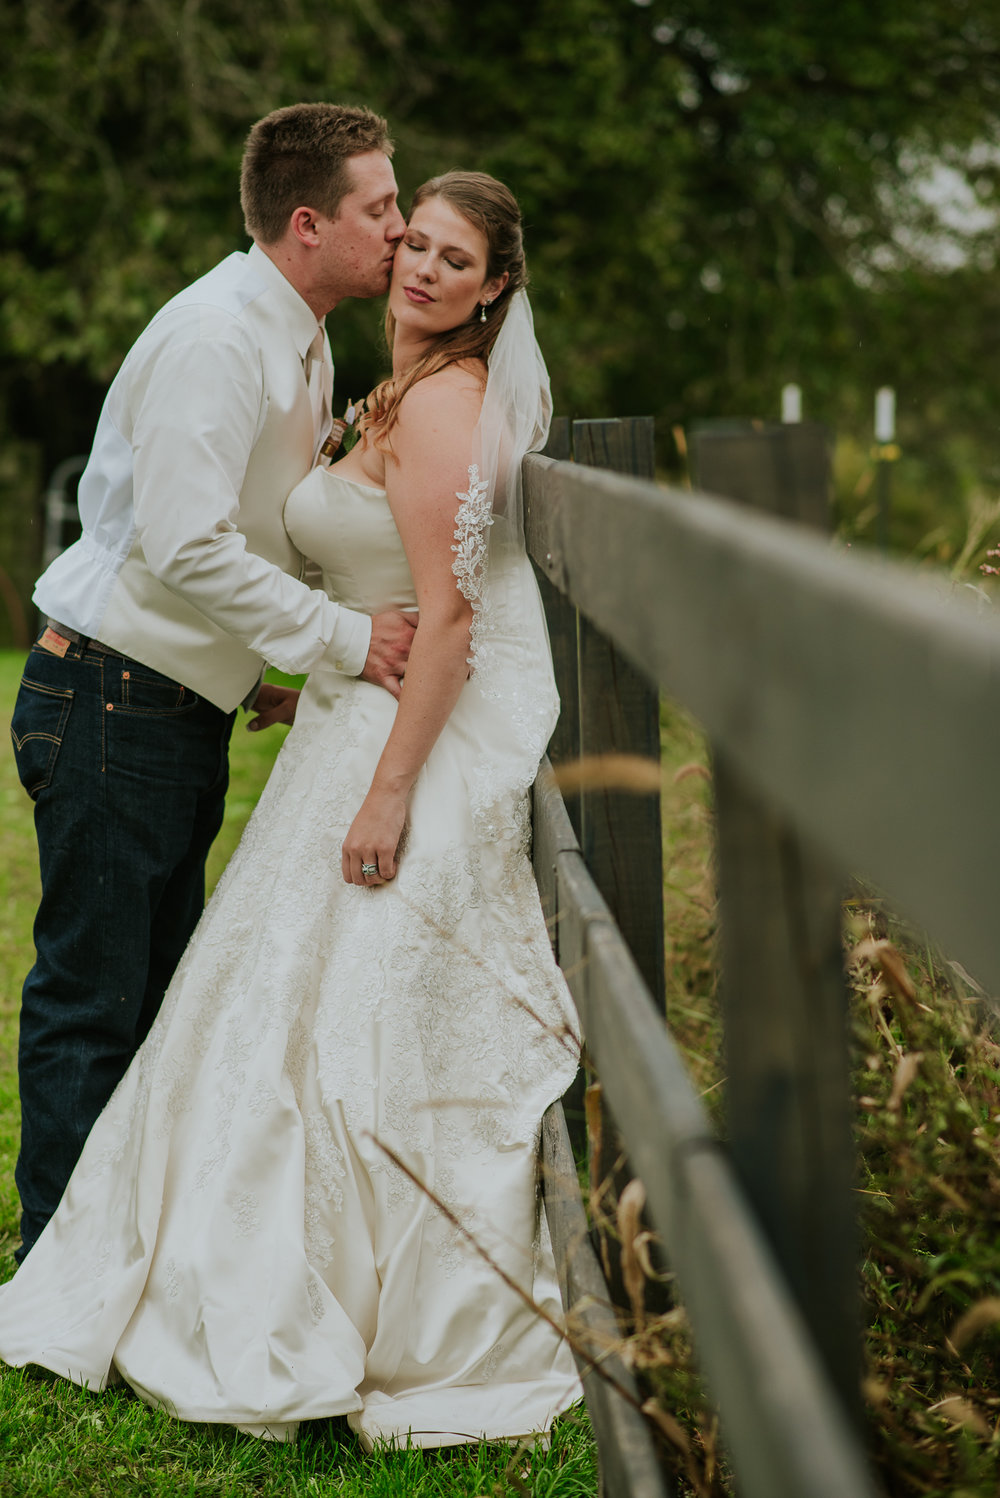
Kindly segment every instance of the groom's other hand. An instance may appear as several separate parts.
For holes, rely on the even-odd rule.
[[[417,622],[417,614],[388,611],[373,616],[371,641],[365,667],[361,674],[363,679],[387,689],[397,700],[400,696],[400,683],[406,667]]]
[[[248,731],[254,732],[277,723],[293,724],[300,690],[263,682],[251,708],[255,715],[246,725]]]

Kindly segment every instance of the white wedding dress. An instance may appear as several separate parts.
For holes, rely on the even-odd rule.
[[[95,1127],[57,1213],[0,1300],[0,1357],[12,1365],[37,1364],[97,1389],[119,1374],[145,1399],[189,1420],[227,1423],[286,1439],[300,1420],[346,1413],[366,1444],[384,1438],[430,1445],[539,1432],[581,1392],[568,1346],[473,1248],[470,1238],[554,1320],[562,1313],[536,1180],[540,1117],[577,1070],[576,1019],[550,947],[528,859],[524,755],[536,760],[554,720],[548,651],[539,611],[509,643],[496,629],[416,783],[397,879],[375,890],[343,883],[340,850],[395,716],[388,692],[324,668],[313,673],[261,801],[180,965],[153,1031]],[[317,468],[290,497],[285,518],[295,543],[322,566],[331,592],[354,609],[415,606],[412,580],[384,493]],[[475,471],[458,513],[455,571],[465,590],[481,559],[487,522]],[[521,612],[540,607],[524,557],[490,584]],[[519,682],[517,703],[489,687],[497,679]]]

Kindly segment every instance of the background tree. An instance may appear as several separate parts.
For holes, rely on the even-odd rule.
[[[360,99],[389,115],[398,140],[397,169],[405,194],[427,174],[456,165],[488,168],[512,184],[526,211],[537,318],[562,412],[589,414],[655,413],[665,462],[676,462],[670,427],[706,417],[776,414],[781,384],[795,379],[804,389],[808,413],[855,437],[855,468],[863,467],[874,387],[888,381],[901,391],[901,433],[919,506],[904,542],[942,519],[946,546],[957,545],[963,492],[996,483],[999,369],[991,214],[997,193],[1000,15],[990,0],[840,0],[832,7],[801,7],[792,0],[480,0],[277,0],[261,11],[229,0],[2,0],[5,45],[0,65],[0,556],[24,593],[37,566],[37,540],[23,532],[44,475],[66,454],[86,450],[104,388],[137,331],[168,295],[244,241],[236,185],[242,139],[255,117],[293,99]],[[379,377],[378,309],[358,304],[339,308],[332,322],[340,394],[359,394]],[[945,164],[957,168],[984,220],[979,232],[945,242],[922,184]]]

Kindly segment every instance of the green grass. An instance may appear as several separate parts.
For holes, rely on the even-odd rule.
[[[186,1424],[151,1409],[122,1388],[95,1395],[59,1379],[35,1379],[16,1369],[0,1369],[0,1492],[7,1498],[106,1497],[177,1498],[334,1498],[493,1498],[514,1493],[540,1498],[593,1498],[597,1491],[596,1456],[585,1413],[571,1412],[556,1424],[550,1449],[525,1452],[496,1443],[432,1452],[413,1450],[364,1455],[342,1420],[309,1422],[292,1445],[265,1443],[223,1427]],[[10,1252],[18,1241],[18,1204],[13,1180],[19,1125],[16,1074],[16,1043],[20,985],[33,957],[31,926],[39,893],[31,805],[18,784],[8,735],[4,733],[0,777],[0,1156],[0,1280],[14,1272]],[[234,730],[226,821],[211,855],[208,876],[212,887],[238,840],[286,731],[280,728],[249,735],[242,713]],[[20,653],[0,652],[0,707],[8,719],[23,665]]]
[[[549,1451],[523,1451],[491,1443],[442,1451],[401,1450],[365,1456],[341,1420],[308,1422],[295,1443],[277,1446],[219,1426],[200,1427],[175,1420],[120,1389],[95,1396],[61,1380],[39,1382],[16,1370],[6,1370],[0,1388],[0,1487],[6,1498],[48,1498],[69,1493],[95,1498],[247,1498],[424,1498],[521,1493],[537,1498],[590,1498],[596,1491],[593,1449],[585,1419],[571,1413],[556,1423]]]

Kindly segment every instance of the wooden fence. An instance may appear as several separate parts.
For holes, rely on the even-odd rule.
[[[611,751],[658,753],[656,706],[661,687],[696,714],[711,740],[718,828],[729,1145],[718,1144],[662,1018],[662,923],[658,809],[650,799],[588,791],[570,815],[548,776],[539,777],[534,812],[536,872],[596,1068],[678,1283],[741,1492],[751,1498],[865,1498],[876,1491],[858,1438],[859,1337],[840,899],[848,873],[867,877],[995,992],[1000,992],[996,770],[1000,748],[1000,624],[946,588],[871,556],[847,555],[809,526],[822,525],[827,462],[819,429],[718,429],[699,438],[701,482],[740,500],[671,490],[587,465],[651,473],[651,430],[643,423],[574,423],[573,450],[524,460],[528,544],[543,581],[564,710],[552,757]],[[593,1375],[585,1381],[607,1493],[620,1497],[669,1492],[642,1416]],[[567,1306],[601,1301],[560,1115],[545,1125],[547,1211],[563,1272]],[[634,1395],[627,1371],[610,1358],[605,1369]],[[605,1345],[613,1325],[595,1326],[593,1347]]]

